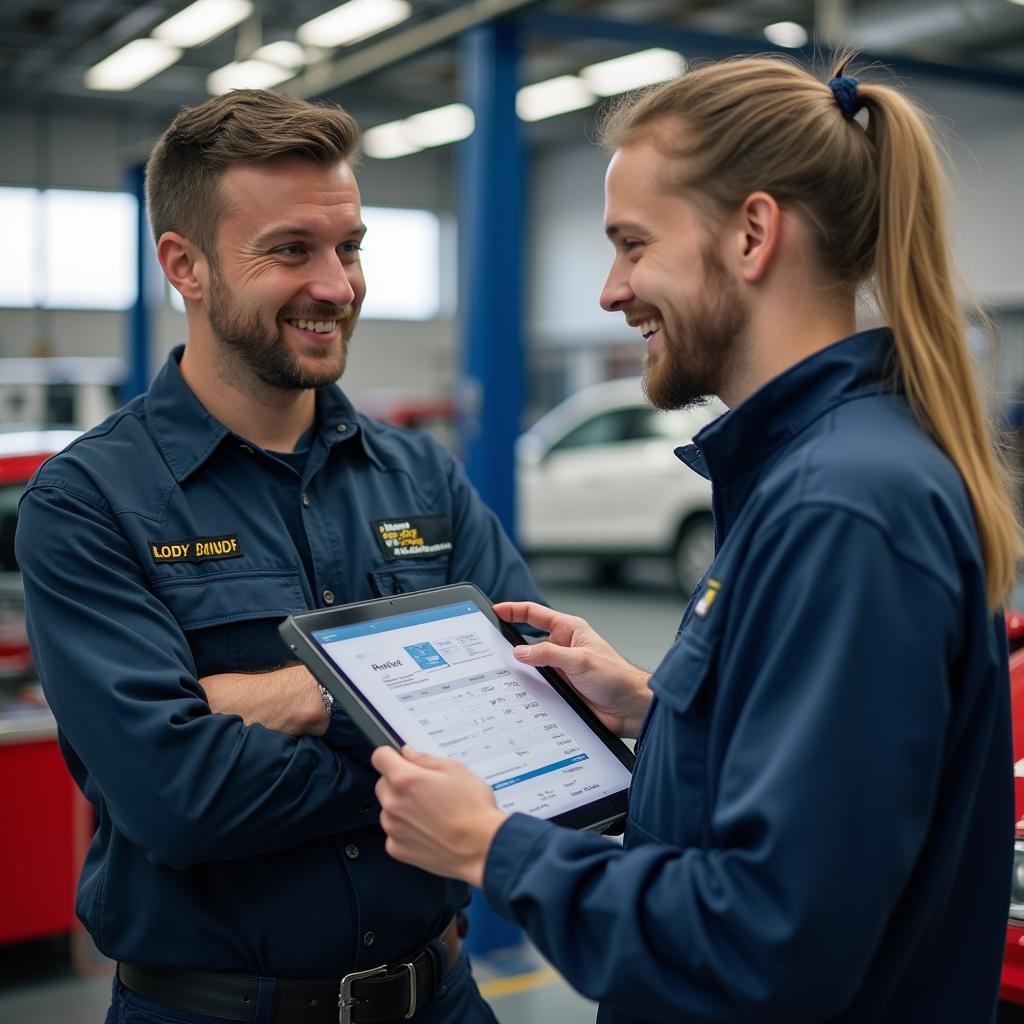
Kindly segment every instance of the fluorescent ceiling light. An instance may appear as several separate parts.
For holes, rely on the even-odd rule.
[[[206,79],[207,89],[212,95],[220,95],[235,89],[267,89],[294,76],[295,71],[264,61],[251,59],[246,61],[231,63],[211,73]]]
[[[789,21],[783,21],[766,26],[764,30],[765,37],[775,45],[792,48],[797,48],[806,44],[808,40],[808,33],[800,24]]]
[[[194,47],[202,45],[249,17],[253,9],[252,0],[198,0],[156,27],[152,33],[154,37],[179,47]]]
[[[475,126],[473,110],[465,104],[456,103],[423,112],[409,117],[403,123],[407,138],[413,143],[424,148],[449,144],[466,138],[472,134]]]
[[[595,96],[586,83],[576,76],[566,75],[542,82],[522,87],[516,94],[516,108],[518,116],[525,121],[536,121],[589,106],[594,102]]]
[[[580,76],[593,92],[601,96],[608,96],[675,78],[682,74],[686,67],[684,58],[674,51],[658,48],[653,48],[587,66],[581,70]]]
[[[422,147],[409,140],[404,121],[396,121],[379,125],[364,132],[362,138],[362,149],[368,156],[378,159],[391,159],[408,155],[421,151]]]
[[[464,104],[457,103],[422,112],[405,119],[386,123],[370,129],[363,134],[363,149],[368,156],[380,159],[391,159],[419,152],[426,148],[450,144],[466,138],[474,131],[475,121],[472,109]]]
[[[84,80],[87,87],[96,90],[129,91],[168,67],[181,57],[183,50],[160,41],[146,38],[134,40],[95,65],[85,73]]]
[[[262,46],[253,53],[253,59],[266,61],[283,67],[297,70],[307,63],[306,53],[303,47],[292,41],[283,40]]]
[[[412,5],[405,0],[351,0],[299,26],[296,32],[298,40],[304,44],[320,47],[333,47],[355,43],[404,21],[412,15]]]

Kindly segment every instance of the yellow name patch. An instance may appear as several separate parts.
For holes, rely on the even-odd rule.
[[[152,540],[148,542],[151,555],[155,563],[180,562],[196,563],[207,560],[240,557],[243,552],[237,533],[219,536],[169,540]]]

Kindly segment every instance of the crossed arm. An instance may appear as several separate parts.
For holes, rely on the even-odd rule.
[[[303,665],[292,665],[263,673],[221,673],[200,677],[199,682],[206,694],[208,704],[214,713],[239,715],[247,725],[258,724],[294,736],[323,736],[329,725],[330,717],[323,703],[316,681]]]

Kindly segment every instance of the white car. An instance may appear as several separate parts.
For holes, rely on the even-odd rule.
[[[670,559],[677,584],[689,594],[709,565],[715,553],[710,484],[678,460],[673,449],[690,442],[695,433],[727,410],[719,401],[683,411],[661,412],[654,410],[643,395],[639,377],[604,382],[584,389],[554,408],[517,440],[517,511],[520,544],[527,555],[581,555],[594,558],[605,577],[613,577],[628,557],[657,555]]]

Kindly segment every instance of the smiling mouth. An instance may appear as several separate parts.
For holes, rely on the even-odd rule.
[[[659,319],[651,318],[646,318],[638,320],[627,320],[628,325],[639,330],[644,340],[648,340],[661,329],[662,323]]]
[[[340,320],[320,320],[294,319],[288,318],[285,322],[301,330],[319,334],[331,334],[339,327]]]

